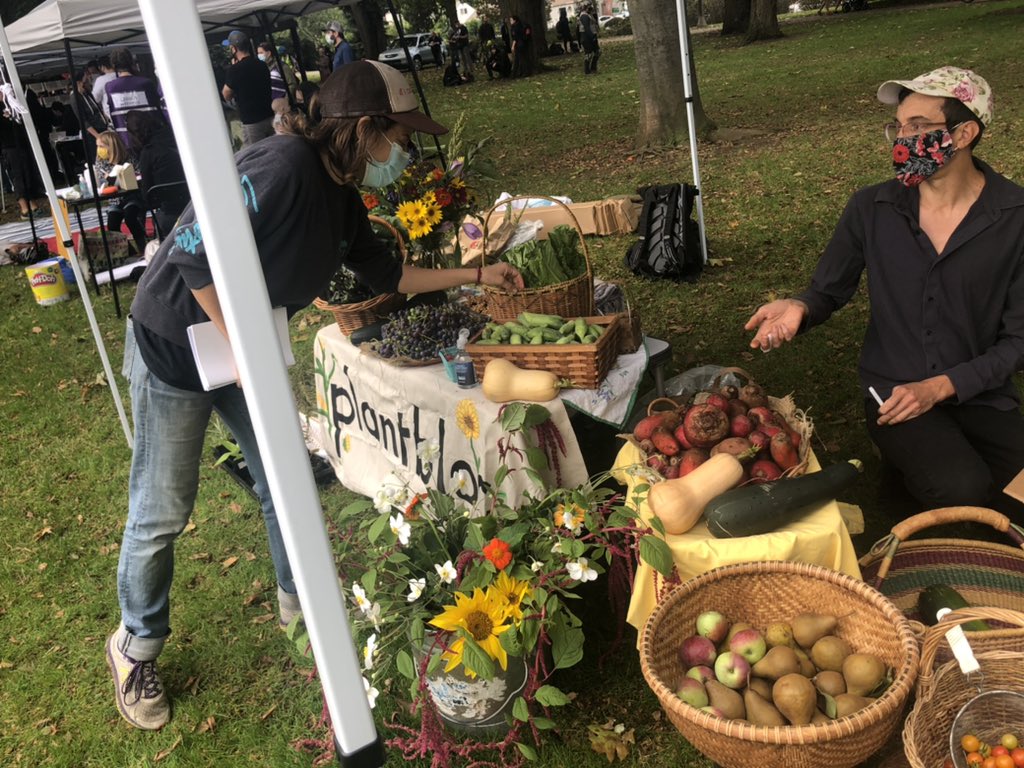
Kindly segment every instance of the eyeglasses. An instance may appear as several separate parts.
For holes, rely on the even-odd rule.
[[[917,136],[926,132],[929,128],[942,127],[946,127],[946,122],[922,122],[912,121],[906,124],[902,124],[897,121],[888,123],[884,126],[884,130],[887,140],[894,141],[899,137],[910,137]],[[964,123],[961,123],[947,129],[951,132]]]

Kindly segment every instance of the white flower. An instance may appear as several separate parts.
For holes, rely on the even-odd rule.
[[[535,573],[539,573],[544,567],[544,562],[536,560],[531,564],[531,570]]]
[[[551,552],[557,554],[562,553],[562,549],[561,540],[559,539],[554,542],[551,548]]]
[[[417,447],[417,455],[424,465],[431,466],[438,457],[440,452],[439,442],[435,439],[431,438],[422,441]]]
[[[365,616],[367,615],[371,606],[370,602],[367,598],[364,588],[358,584],[353,584],[352,588],[353,598],[357,605]]]
[[[587,558],[581,557],[576,560],[568,562],[566,567],[569,574],[574,580],[583,582],[595,580],[598,575],[597,571],[590,567]]]
[[[625,724],[619,723],[614,726],[614,732],[617,734],[622,734],[625,730]]]
[[[406,522],[402,513],[398,513],[390,517],[390,527],[392,532],[398,539],[399,543],[403,546],[408,545],[411,532],[411,528],[410,523]]]
[[[374,602],[366,612],[366,616],[372,621],[374,628],[379,630],[381,626],[381,607],[378,602]]]
[[[368,702],[371,709],[375,707],[376,700],[379,694],[379,690],[372,686],[369,680],[365,676],[362,678]]]
[[[364,668],[367,670],[371,670],[373,668],[374,658],[377,648],[377,636],[375,632],[369,636],[366,644],[363,649]]]
[[[454,486],[451,492],[464,491],[469,487],[471,477],[468,471],[464,469],[460,469],[455,474],[453,478]]]
[[[407,601],[411,603],[419,599],[426,586],[426,578],[409,579],[409,593],[407,596]]]
[[[442,583],[447,584],[451,584],[457,577],[457,573],[450,558],[443,565],[439,564],[435,564],[434,567]]]
[[[379,513],[384,514],[389,513],[393,505],[392,497],[387,488],[380,488],[375,492],[373,500],[374,506]]]
[[[396,473],[392,472],[385,476],[382,482],[382,488],[387,494],[392,504],[400,506],[404,506],[411,496],[405,482]]]

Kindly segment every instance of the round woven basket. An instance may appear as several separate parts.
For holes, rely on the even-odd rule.
[[[920,593],[929,586],[940,585],[952,587],[973,607],[982,606],[1024,612],[1024,532],[1005,516],[991,509],[961,506],[931,510],[911,517],[899,523],[860,560],[862,578],[885,595],[913,621],[921,639],[925,633],[917,607]],[[906,541],[912,536],[937,525],[966,522],[983,524],[1008,537],[1016,546],[964,539],[929,539]],[[975,652],[1008,651],[1024,654],[1024,628],[1016,625],[1004,627],[997,625],[990,631],[966,633]],[[940,634],[939,662],[944,662],[952,657]]]
[[[663,600],[650,617],[642,634],[640,652],[642,673],[671,721],[691,744],[723,768],[847,768],[859,764],[885,744],[900,722],[917,674],[919,657],[917,640],[906,618],[892,603],[871,587],[846,575],[819,566],[784,562],[762,562],[720,567],[680,585]],[[801,612],[818,612],[840,617],[836,634],[845,639],[855,650],[874,653],[895,671],[892,685],[872,704],[846,718],[819,725],[776,727],[755,726],[743,721],[723,719],[682,703],[673,692],[677,682],[685,671],[678,657],[679,642],[693,634],[697,615],[711,609],[761,628],[775,621],[788,620]]]
[[[348,335],[359,329],[372,324],[406,304],[406,295],[398,293],[385,293],[373,297],[365,301],[339,305],[330,303],[320,298],[314,299],[313,303],[318,309],[333,314],[337,325],[343,334]],[[385,227],[393,236],[403,263],[407,261],[408,253],[401,235],[391,223],[377,216],[371,215],[367,217],[373,224]]]
[[[978,678],[966,679],[956,661],[949,661],[936,668],[939,651],[946,643],[944,635],[951,626],[978,619],[1014,626],[1024,631],[1024,613],[1002,609],[964,609],[947,615],[939,625],[929,628],[925,636],[920,669],[921,674],[916,705],[906,720],[903,731],[904,753],[913,768],[939,768],[950,755],[950,735],[955,718],[962,707],[979,693]],[[1008,651],[997,650],[975,653],[986,690],[999,689],[1024,692],[1024,654]],[[995,716],[989,726],[990,730],[974,734],[992,745],[997,745],[1000,735],[1009,731],[1020,733],[1024,724]],[[984,632],[968,633],[972,649],[976,650],[976,641]],[[957,738],[965,734],[954,734]]]
[[[556,284],[537,288],[510,291],[486,285],[481,286],[486,300],[486,314],[498,323],[513,320],[523,311],[545,314],[552,314],[567,318],[592,316],[594,312],[594,286],[592,266],[584,234],[574,214],[564,203],[554,198],[540,195],[508,197],[491,208],[484,217],[482,264],[487,260],[488,222],[499,207],[508,206],[507,210],[511,209],[511,203],[517,200],[544,199],[564,208],[577,232],[586,267],[584,274]],[[521,216],[527,213],[527,209],[523,211],[509,212],[505,216]]]

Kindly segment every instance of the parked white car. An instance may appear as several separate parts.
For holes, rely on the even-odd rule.
[[[419,70],[425,65],[441,66],[441,62],[435,61],[429,42],[430,38],[430,33],[417,33],[415,34],[407,34],[404,38],[413,62],[413,68]],[[390,47],[379,55],[378,60],[398,69],[405,69],[409,65],[400,41],[397,39],[392,42]]]

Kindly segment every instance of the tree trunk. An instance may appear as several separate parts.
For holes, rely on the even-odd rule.
[[[777,17],[777,0],[751,0],[751,13],[748,27],[746,32],[745,41],[749,43],[759,40],[777,38],[782,36]]]
[[[547,50],[546,38],[547,18],[544,0],[507,0],[508,15],[516,14],[524,24],[530,25],[532,29],[532,36],[529,48],[529,59],[530,71],[536,72],[539,56]]]
[[[458,17],[456,0],[440,0],[440,4],[449,22],[449,26],[453,27],[458,24]]]
[[[722,35],[745,33],[750,23],[751,9],[751,0],[725,0],[723,11],[723,22]]]
[[[683,83],[680,48],[677,27],[676,6],[674,0],[650,0],[630,6],[638,74],[640,101],[640,118],[637,144],[641,147],[681,144],[688,141],[688,122]],[[704,112],[700,97],[690,44],[690,68],[693,90],[695,126],[698,136],[705,137],[715,128],[715,124]],[[689,41],[689,27],[686,31]]]
[[[376,0],[364,0],[352,6],[346,7],[346,11],[350,13],[363,47],[363,56],[368,59],[376,60],[381,52],[387,49],[387,40],[383,20],[383,10]]]

